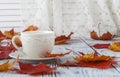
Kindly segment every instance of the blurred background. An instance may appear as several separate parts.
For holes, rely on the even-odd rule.
[[[54,31],[56,36],[63,34],[70,34],[68,33],[73,32],[76,33],[72,36],[77,37],[81,37],[90,38],[89,36],[90,32],[94,30],[97,32],[100,30],[100,34],[102,34],[108,31],[116,35],[120,35],[120,0],[0,0],[0,29],[3,30],[7,30],[11,28],[15,28],[16,31],[20,31],[24,29],[28,26],[30,25],[34,25],[38,26],[41,30],[52,30]],[[98,25],[100,23],[102,24],[100,24],[98,28]]]

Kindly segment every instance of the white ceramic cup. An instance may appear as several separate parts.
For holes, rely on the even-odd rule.
[[[18,50],[21,48],[17,46],[15,42],[15,39],[18,38],[19,38],[22,43],[22,45],[23,51],[22,49],[23,53],[24,53],[28,56],[32,58],[44,58],[46,53],[47,52],[51,52],[53,48],[54,44],[54,38],[55,40],[54,32],[52,31],[29,31],[25,32],[22,32],[21,35],[17,35],[12,38],[12,43],[14,47]]]

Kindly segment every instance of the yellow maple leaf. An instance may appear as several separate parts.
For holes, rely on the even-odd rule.
[[[19,56],[14,60],[16,61],[11,62],[7,61],[4,63],[0,65],[0,71],[6,71],[10,69],[17,63]]]
[[[112,43],[108,48],[112,50],[113,51],[119,52],[120,50],[120,42],[112,42]]]
[[[9,30],[11,31],[6,31],[4,32],[4,36],[10,39],[13,39],[11,38],[15,35],[18,35],[19,33],[14,31],[14,29]]]
[[[98,56],[96,52],[88,54],[85,54],[81,56],[80,56],[73,58],[77,61],[104,61],[111,60],[111,57],[110,56],[100,55],[99,57],[99,54]]]

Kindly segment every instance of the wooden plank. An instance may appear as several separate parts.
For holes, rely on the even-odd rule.
[[[57,72],[58,77],[119,77],[120,75],[120,73],[113,68],[107,69],[97,69],[93,68],[79,67],[59,67],[56,72]]]
[[[120,62],[116,62],[118,63],[115,65],[113,65],[120,74]]]

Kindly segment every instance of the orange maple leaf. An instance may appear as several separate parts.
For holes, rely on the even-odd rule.
[[[12,68],[18,61],[19,55],[15,60],[15,61],[9,63],[9,61],[7,61],[4,63],[0,65],[0,71],[6,71]]]
[[[109,32],[107,32],[103,34],[100,36],[99,37],[95,31],[91,31],[93,32],[90,32],[90,35],[92,39],[99,40],[112,40],[113,39],[115,35],[113,35]]]
[[[23,32],[28,31],[34,31],[38,30],[38,27],[33,25],[30,25],[28,28],[23,31]]]
[[[19,34],[19,33],[14,31],[14,29],[9,30],[11,31],[6,31],[4,32],[4,36],[9,39],[12,39],[12,37]]]

